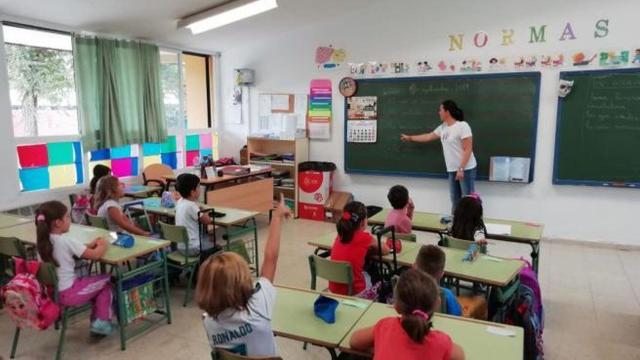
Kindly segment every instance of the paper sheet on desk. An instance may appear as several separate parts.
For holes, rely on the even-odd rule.
[[[485,225],[488,233],[490,234],[499,235],[511,235],[511,225],[500,224],[486,223]]]

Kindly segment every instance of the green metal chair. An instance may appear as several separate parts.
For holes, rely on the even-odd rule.
[[[87,220],[87,222],[90,226],[104,229],[109,231],[109,227],[106,218],[93,215],[90,214],[86,214]]]
[[[309,262],[311,274],[311,289],[316,291],[316,278],[320,277],[329,281],[347,285],[348,289],[348,295],[353,295],[353,274],[351,264],[347,262],[335,261],[315,255],[309,255]]]
[[[282,360],[282,358],[278,356],[268,357],[251,357],[237,354],[221,349],[215,349],[211,354],[212,360]]]
[[[64,339],[69,319],[72,317],[91,310],[92,305],[91,301],[81,306],[64,306],[59,303],[58,282],[55,266],[51,263],[42,263],[37,276],[40,283],[45,286],[51,286],[54,290],[54,300],[60,307],[61,313],[59,321],[61,321],[62,325],[55,359],[62,359],[62,355],[64,346]],[[20,333],[20,328],[16,327],[14,334],[10,358],[14,360]]]
[[[176,269],[180,271],[186,271],[189,276],[187,287],[183,304],[186,307],[189,297],[193,280],[199,261],[199,256],[186,256],[175,250],[167,255],[168,262],[167,263],[168,267]],[[182,226],[171,225],[160,221],[161,233],[163,234],[163,238],[170,241],[174,244],[183,244],[186,250],[189,246],[189,238],[186,228]]]
[[[417,241],[417,237],[416,234],[412,233],[404,234],[406,233],[397,233],[395,234],[396,240],[400,240],[412,242],[416,242]]]

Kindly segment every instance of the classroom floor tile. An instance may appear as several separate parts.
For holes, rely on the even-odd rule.
[[[545,358],[550,360],[593,359],[640,359],[640,290],[640,251],[618,250],[554,241],[546,241],[542,243],[540,259],[540,280],[545,308]],[[120,352],[118,336],[112,336],[98,341],[88,336],[88,318],[84,317],[74,320],[67,333],[65,348],[65,359],[210,359],[208,343],[200,320],[202,312],[191,302],[187,308],[181,306],[184,293],[183,286],[172,289],[173,324],[160,326],[128,342],[126,352]],[[307,288],[310,281],[307,256],[314,250],[306,243],[319,235],[335,232],[335,225],[307,220],[285,222],[276,283],[286,285]],[[51,359],[56,349],[59,332],[52,330],[41,332],[25,330],[21,336],[17,359]],[[277,346],[283,359],[330,359],[329,353],[323,348],[311,346],[305,352],[300,342],[277,337]],[[497,256],[529,258],[530,246],[490,240],[489,252]],[[0,311],[0,359],[8,358],[14,328],[5,311]],[[259,219],[260,250],[264,245],[268,232],[266,216]],[[435,244],[438,239],[436,235],[419,232],[417,242]],[[326,288],[326,282],[318,281],[318,288]]]

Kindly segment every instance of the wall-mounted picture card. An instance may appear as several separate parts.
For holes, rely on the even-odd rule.
[[[355,96],[347,99],[347,118],[350,120],[373,120],[377,119],[377,96]]]

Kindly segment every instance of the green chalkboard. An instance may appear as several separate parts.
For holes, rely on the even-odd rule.
[[[490,156],[526,157],[531,159],[529,183],[533,178],[540,81],[540,72],[514,73],[402,78],[360,79],[356,96],[377,96],[377,143],[348,143],[345,123],[345,172],[353,173],[388,174],[431,177],[446,177],[446,170],[440,140],[429,143],[401,143],[400,138],[401,133],[414,134],[430,132],[442,123],[437,114],[441,101],[448,99],[454,100],[463,111],[473,133],[474,153],[478,163],[478,179],[488,179]],[[345,121],[347,121],[345,101]]]
[[[564,98],[559,98],[557,117],[556,143],[553,180],[555,184],[640,187],[640,159],[638,155],[640,147],[640,69],[614,69],[610,70],[561,72],[559,78],[573,82],[572,91]]]

